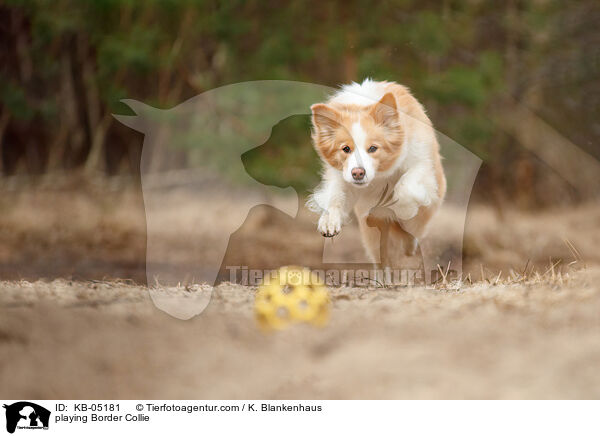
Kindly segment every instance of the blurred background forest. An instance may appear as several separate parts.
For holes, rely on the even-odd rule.
[[[69,173],[92,177],[138,175],[142,136],[117,122],[110,114],[131,112],[119,100],[129,97],[160,108],[169,108],[207,90],[234,82],[267,79],[296,80],[332,86],[369,77],[382,80],[395,80],[409,86],[426,107],[437,129],[480,156],[485,161],[476,184],[480,199],[516,198],[518,205],[528,208],[581,200],[590,194],[589,180],[564,182],[542,157],[546,140],[526,132],[541,122],[559,142],[571,143],[599,159],[600,113],[600,31],[600,5],[597,1],[513,0],[502,2],[475,0],[353,2],[274,1],[130,0],[4,0],[0,5],[0,173],[4,176],[26,175],[41,176]],[[279,160],[299,159],[305,165],[307,179],[313,177],[318,164],[308,143],[308,119],[290,121],[282,134],[281,151],[252,159],[256,172],[277,178],[271,169]]]

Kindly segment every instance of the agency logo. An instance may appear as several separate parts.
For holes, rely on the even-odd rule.
[[[10,434],[14,433],[16,429],[24,429],[28,430],[35,429],[48,429],[50,416],[51,412],[45,408],[34,403],[25,401],[21,401],[8,405],[2,405],[6,410],[6,429]]]

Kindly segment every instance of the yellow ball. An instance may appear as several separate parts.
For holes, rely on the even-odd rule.
[[[275,274],[266,278],[256,293],[255,304],[255,315],[260,326],[265,329],[282,329],[294,323],[304,322],[317,326],[324,326],[329,318],[329,308],[330,302],[329,293],[323,282],[313,273],[309,269],[293,266],[281,267]]]

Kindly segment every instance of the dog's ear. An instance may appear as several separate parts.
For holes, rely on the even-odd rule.
[[[313,127],[318,134],[325,136],[332,134],[339,125],[340,119],[340,113],[326,104],[319,103],[311,106]]]
[[[392,93],[387,93],[370,109],[370,114],[377,123],[380,124],[392,127],[397,125],[398,121],[398,116],[396,103],[396,99]]]

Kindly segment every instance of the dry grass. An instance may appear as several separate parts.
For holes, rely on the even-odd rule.
[[[323,330],[300,326],[265,336],[255,325],[252,308],[254,289],[225,283],[215,288],[209,308],[200,316],[184,323],[154,309],[146,288],[123,282],[70,282],[66,280],[0,283],[0,354],[11,357],[0,362],[0,384],[6,397],[47,398],[512,398],[598,398],[600,394],[600,285],[600,269],[590,269],[563,275],[553,274],[480,282],[430,289],[418,288],[332,288],[332,320]],[[182,287],[156,290],[181,298],[206,289]]]
[[[140,192],[130,188],[111,192],[89,188],[69,191],[48,189],[5,192],[0,196],[0,278],[34,280],[38,278],[108,279],[129,278],[138,283],[146,283],[146,217]],[[250,208],[261,198],[240,191],[212,192],[210,198],[171,193],[164,198],[164,209],[156,217],[156,249],[160,260],[175,267],[201,265],[222,256],[216,247],[218,238],[237,228],[234,218],[252,209],[241,228],[232,235],[223,265],[244,265],[259,269],[276,268],[283,264],[300,264],[315,268],[323,267],[323,239],[315,230],[315,217],[303,211],[295,221],[278,211],[265,207]],[[569,209],[528,212],[507,209],[501,215],[488,206],[474,205],[468,211],[464,240],[463,280],[480,280],[482,274],[489,281],[523,275],[523,268],[530,276],[532,269],[543,275],[550,261],[555,264],[554,273],[565,272],[573,261],[590,266],[600,265],[600,230],[600,205],[588,204]],[[460,253],[452,234],[456,213],[450,208],[438,217],[430,232],[430,237]],[[363,253],[354,222],[344,228],[345,240],[333,242],[347,263],[357,261]],[[293,207],[294,199],[276,199],[282,206]],[[414,263],[416,259],[407,259],[407,265]]]

